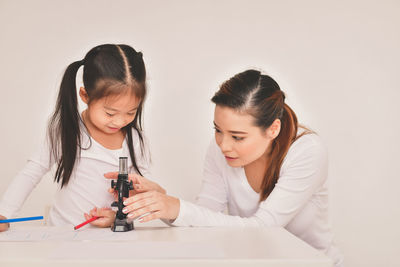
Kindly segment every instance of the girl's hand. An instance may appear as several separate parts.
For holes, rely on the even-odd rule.
[[[151,181],[148,179],[137,174],[130,174],[129,173],[128,178],[133,184],[134,190],[130,192],[130,196],[132,196],[138,193],[141,193],[151,191],[155,191],[159,192],[163,194],[166,194],[166,190],[156,183]],[[109,179],[118,179],[118,172],[108,172],[110,173],[105,173],[104,176],[105,177]],[[115,195],[114,189],[110,188],[111,189],[107,190]]]
[[[112,209],[107,207],[98,209],[99,208],[95,207],[88,213],[90,214],[85,213],[84,215],[86,220],[88,220],[95,216],[100,217],[89,224],[98,227],[103,227],[101,228],[109,227],[112,225],[115,219],[115,213]]]
[[[8,229],[10,226],[10,224],[8,223],[0,223],[0,232],[2,232],[8,230]],[[7,219],[7,218],[1,215],[0,216],[0,220],[3,220]]]
[[[179,213],[180,207],[180,203],[179,199],[156,191],[150,191],[138,194],[137,194],[125,200],[124,203],[126,207],[123,210],[124,213],[128,214],[128,217],[133,219],[143,215],[147,213],[151,213],[139,219],[140,222],[145,222],[156,219],[164,219],[175,220]]]

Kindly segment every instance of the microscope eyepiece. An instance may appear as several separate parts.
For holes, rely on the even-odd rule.
[[[125,157],[120,157],[119,160],[119,174],[128,174],[128,164],[127,159],[129,158]]]

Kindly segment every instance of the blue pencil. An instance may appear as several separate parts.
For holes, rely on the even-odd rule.
[[[34,217],[28,217],[18,218],[10,219],[0,220],[0,223],[8,223],[17,222],[26,221],[35,220],[39,220],[43,219],[43,216],[36,216]]]

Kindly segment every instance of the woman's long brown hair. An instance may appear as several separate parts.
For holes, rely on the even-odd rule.
[[[279,135],[272,141],[267,158],[267,169],[261,185],[260,197],[260,201],[265,200],[273,190],[279,178],[281,167],[284,159],[291,145],[299,136],[297,135],[298,127],[297,117],[293,110],[285,103],[285,95],[280,89],[279,85],[269,75],[262,75],[258,70],[248,70],[236,75],[223,83],[212,99],[215,104],[228,107],[242,112],[246,112],[255,118],[255,125],[265,130],[278,118],[281,122],[281,127]]]

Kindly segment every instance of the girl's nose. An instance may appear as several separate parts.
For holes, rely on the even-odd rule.
[[[123,116],[119,116],[115,118],[113,122],[113,124],[114,124],[120,128],[124,127],[126,125],[126,121],[124,117]]]

